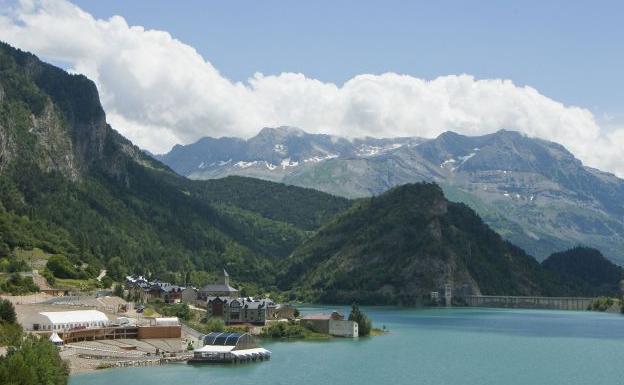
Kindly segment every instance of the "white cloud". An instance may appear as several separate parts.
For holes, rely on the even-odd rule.
[[[203,136],[252,136],[263,126],[292,125],[313,132],[321,132],[347,136],[384,136],[407,135],[433,137],[447,130],[468,134],[484,134],[503,128],[515,130],[563,144],[588,165],[624,175],[624,159],[620,156],[624,143],[624,129],[602,130],[592,113],[584,108],[568,106],[543,96],[533,88],[516,86],[509,80],[477,80],[468,75],[443,76],[430,81],[393,73],[355,76],[341,87],[293,73],[274,75],[255,74],[245,83],[233,82],[223,76],[193,48],[173,38],[169,33],[128,25],[120,15],[101,21],[64,0],[24,0],[14,7],[0,11],[0,39],[35,53],[45,59],[68,63],[74,71],[85,74],[96,82],[110,123],[135,143],[154,152],[166,152],[173,144],[193,142]]]

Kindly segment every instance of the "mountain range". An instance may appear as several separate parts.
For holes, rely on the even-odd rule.
[[[17,249],[39,248],[50,255],[64,255],[80,274],[95,277],[104,266],[117,281],[126,273],[145,274],[177,283],[204,284],[225,267],[245,293],[252,295],[278,290],[297,298],[329,302],[359,300],[364,303],[418,303],[441,284],[451,282],[457,289],[486,294],[508,294],[570,295],[599,286],[613,290],[618,270],[592,251],[558,258],[547,268],[520,248],[501,238],[467,205],[448,201],[441,187],[434,183],[403,184],[372,198],[349,199],[303,187],[238,176],[212,180],[188,180],[138,148],[108,125],[94,82],[81,75],[70,74],[6,44],[0,42],[0,261],[4,267]],[[272,156],[264,166],[267,171],[281,170],[284,178],[298,175],[290,172],[306,162],[323,167],[345,159],[368,160],[391,156],[402,149],[427,148],[431,142],[416,138],[347,140],[328,136],[314,136],[312,141],[299,129],[264,129],[257,142],[225,139],[219,140],[250,153],[248,160],[224,160],[221,166],[254,163],[241,169],[257,169],[258,162],[251,157]],[[587,263],[601,265],[596,274],[582,274]],[[220,161],[224,154],[208,159],[208,170]],[[334,155],[339,147],[351,155]],[[442,165],[440,173],[453,173]],[[230,151],[224,143],[220,150]]]
[[[190,145],[176,145],[169,153],[154,156],[179,173],[193,179],[215,179],[230,175],[242,175],[316,189],[339,196],[357,198],[377,195],[402,184],[418,182],[434,182],[440,185],[449,199],[468,204],[497,232],[541,260],[552,253],[580,245],[598,248],[612,260],[620,264],[624,262],[624,181],[613,175],[585,166],[561,145],[503,129],[493,134],[471,137],[447,131],[434,139],[413,138],[372,138],[350,139],[335,136],[307,133],[297,127],[263,128],[256,136],[246,140],[238,138],[204,138]]]

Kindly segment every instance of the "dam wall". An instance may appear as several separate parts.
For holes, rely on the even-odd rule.
[[[587,310],[595,298],[573,297],[543,297],[521,296],[486,296],[464,296],[463,298],[467,305],[473,307],[511,308],[543,309],[564,310],[575,310],[582,311]]]

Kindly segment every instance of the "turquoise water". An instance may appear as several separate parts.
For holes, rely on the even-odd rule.
[[[605,384],[612,385],[624,383],[624,317],[617,314],[528,310],[466,309],[426,309],[414,310],[379,308],[366,309],[377,326],[386,325],[391,332],[387,335],[356,340],[342,339],[320,342],[263,342],[263,346],[274,353],[271,361],[234,366],[193,366],[182,364],[139,368],[108,370],[71,377],[70,385],[138,384],[163,385],[209,384],[214,385],[250,385],[287,384],[307,385],[330,384],[359,385],[374,384],[411,385],[415,384],[430,385],[536,385],[540,384],[593,385]]]

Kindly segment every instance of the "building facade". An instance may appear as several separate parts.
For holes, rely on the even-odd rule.
[[[246,323],[258,325],[265,325],[269,311],[270,305],[274,305],[273,301],[267,299],[261,300],[256,300],[251,298],[209,297],[206,302],[207,318],[218,317],[222,318],[226,324],[241,324]]]
[[[195,305],[197,304],[198,296],[198,290],[193,287],[187,287],[182,290],[181,295],[181,302],[191,305]]]
[[[311,330],[321,333],[339,337],[347,337],[351,338],[359,336],[359,326],[356,321],[345,320],[343,315],[340,313],[335,311],[331,313],[311,314],[303,317],[300,322],[306,327]]]
[[[333,336],[342,337],[353,338],[359,336],[359,326],[357,322],[348,320],[334,320],[332,318],[329,322],[329,334]]]

